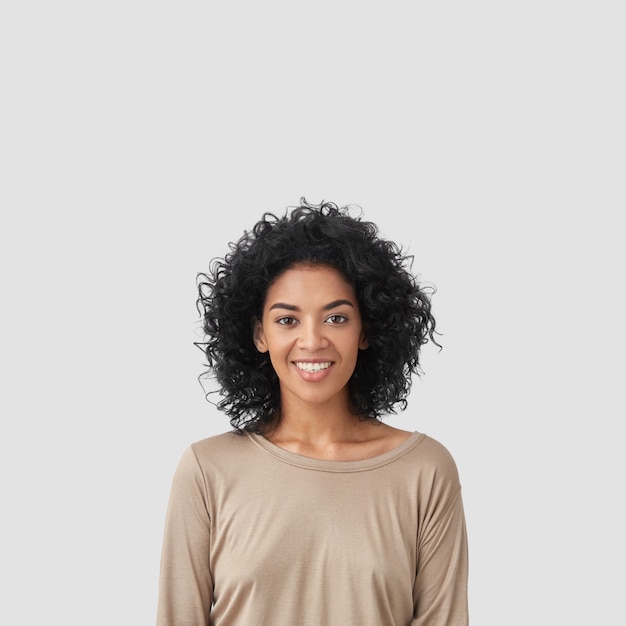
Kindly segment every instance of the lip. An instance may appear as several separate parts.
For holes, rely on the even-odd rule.
[[[318,359],[297,359],[292,361],[292,364],[299,376],[304,380],[308,382],[318,382],[324,379],[328,376],[334,365],[334,361],[330,359],[316,358]],[[305,363],[309,364],[324,363],[330,363],[329,367],[315,371],[307,371],[299,368],[296,363]]]

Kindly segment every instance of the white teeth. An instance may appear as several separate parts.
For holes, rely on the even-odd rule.
[[[315,363],[307,362],[295,362],[295,365],[300,369],[307,372],[317,372],[328,368],[331,364],[331,362],[319,362]]]

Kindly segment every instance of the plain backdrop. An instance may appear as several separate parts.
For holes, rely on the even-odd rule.
[[[414,271],[437,290],[433,302],[445,349],[424,348],[424,375],[414,383],[408,409],[389,422],[436,437],[453,453],[462,476],[470,544],[470,607],[473,626],[624,624],[624,452],[620,427],[624,419],[624,251],[625,170],[624,13],[621,3],[607,1],[335,2],[82,2],[6,2],[0,10],[0,284],[1,434],[0,623],[15,626],[49,623],[71,626],[153,625],[162,533],[171,477],[183,449],[193,441],[228,429],[227,418],[206,402],[197,378],[201,371],[195,277],[266,211],[281,212],[301,199],[361,205],[364,216],[415,256]]]

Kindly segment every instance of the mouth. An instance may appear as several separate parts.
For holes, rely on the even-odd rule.
[[[295,361],[294,363],[297,368],[303,371],[312,373],[317,372],[328,369],[332,365],[332,361],[320,362],[313,362]]]

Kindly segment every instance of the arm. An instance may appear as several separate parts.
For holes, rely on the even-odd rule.
[[[205,480],[193,450],[189,447],[183,455],[174,476],[166,518],[161,564],[157,618],[157,626],[208,626],[213,593],[213,582],[209,564],[210,538],[210,521]]]
[[[468,551],[464,511],[457,467],[449,452],[437,443],[430,448],[428,468],[424,473],[419,493],[417,552],[417,567],[413,590],[414,614],[409,626],[468,626],[468,601],[467,597],[468,575]]]
[[[468,568],[467,541],[464,514],[460,490],[454,500],[440,518],[435,520],[418,549],[418,570],[413,589],[414,605],[414,615],[410,626],[468,626],[467,586]]]

